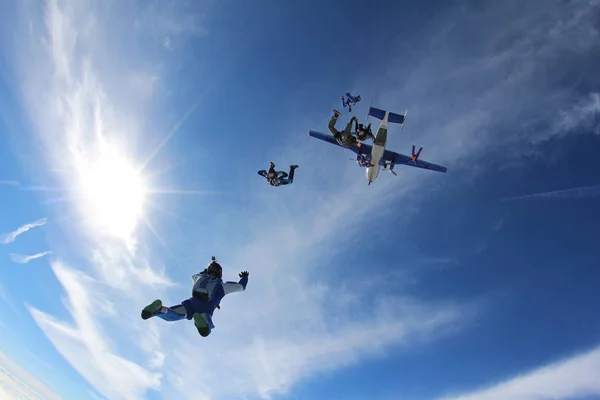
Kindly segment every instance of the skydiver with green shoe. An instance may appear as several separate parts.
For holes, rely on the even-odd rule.
[[[208,336],[215,327],[212,321],[212,316],[215,309],[220,307],[221,300],[228,294],[245,290],[248,280],[249,273],[246,270],[239,273],[240,278],[239,282],[222,282],[222,268],[220,264],[216,262],[215,257],[212,257],[212,261],[205,270],[198,274],[192,276],[193,285],[192,296],[178,305],[168,307],[164,307],[161,300],[156,300],[144,308],[141,313],[141,317],[145,320],[155,316],[167,321],[176,321],[184,319],[193,320],[197,330],[202,337]]]

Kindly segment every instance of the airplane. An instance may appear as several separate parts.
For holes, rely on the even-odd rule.
[[[447,172],[447,168],[439,165],[417,159],[385,149],[387,142],[387,127],[388,123],[399,123],[402,129],[407,115],[402,115],[383,110],[370,106],[367,115],[382,120],[376,135],[372,146],[358,142],[354,145],[346,147],[357,154],[356,160],[359,165],[366,167],[366,177],[369,185],[377,178],[381,167],[397,175],[393,170],[395,165],[400,164],[445,173]],[[343,147],[335,140],[333,136],[310,130],[309,136],[322,140],[340,147]]]

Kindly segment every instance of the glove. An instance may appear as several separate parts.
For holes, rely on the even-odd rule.
[[[240,278],[248,277],[249,276],[249,272],[247,271],[242,271],[244,272],[240,272],[240,275],[239,273]]]

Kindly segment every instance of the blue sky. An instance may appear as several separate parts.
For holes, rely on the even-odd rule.
[[[599,1],[411,2],[262,2],[52,1],[0,3],[0,240],[0,393],[26,398],[187,399],[480,399],[600,399],[599,249],[597,245],[600,189],[600,97]],[[329,117],[346,90],[363,96],[355,114],[362,119],[368,105],[410,114],[403,130],[390,128],[389,148],[406,154],[413,143],[424,147],[422,158],[449,167],[448,175],[401,167],[397,177],[383,173],[370,188],[349,153],[307,137],[308,129],[325,131]],[[201,339],[190,322],[141,321],[139,311],[156,297],[174,305],[189,295],[191,275],[204,268],[213,254],[223,263],[225,279],[235,279],[240,270],[251,271],[247,292],[228,297],[214,316],[216,328],[208,339]],[[256,174],[272,160],[282,169],[293,163],[300,165],[293,186],[272,189]]]

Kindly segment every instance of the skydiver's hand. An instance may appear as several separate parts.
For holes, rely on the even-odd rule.
[[[239,273],[240,278],[248,277],[249,276],[249,272],[247,271],[242,271],[244,272],[240,272],[240,275]]]

